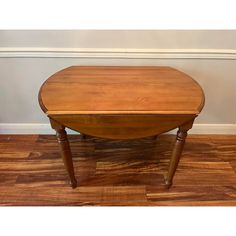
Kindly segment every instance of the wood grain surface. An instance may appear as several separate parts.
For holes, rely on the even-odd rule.
[[[184,73],[170,67],[159,67],[125,66],[72,66],[56,73],[49,78],[42,86],[39,93],[39,102],[43,111],[50,115],[55,114],[199,114],[204,104],[204,94],[200,86],[189,76]]]
[[[51,115],[50,117],[51,123],[56,121],[56,122],[81,133],[97,137],[105,138],[118,139],[128,139],[141,138],[156,135],[163,133],[180,126],[190,121],[194,120],[195,115],[142,115],[136,115],[131,115]]]
[[[16,206],[21,205],[68,205],[133,206],[211,206],[228,205],[236,206],[236,136],[208,136],[190,135],[187,139],[183,153],[177,170],[172,188],[168,190],[164,187],[163,176],[167,171],[170,156],[174,142],[175,136],[171,135],[161,135],[157,139],[149,138],[128,141],[97,139],[89,137],[82,141],[79,135],[68,136],[71,144],[76,176],[79,186],[74,190],[66,183],[67,175],[60,156],[55,135],[0,135],[0,205]]]

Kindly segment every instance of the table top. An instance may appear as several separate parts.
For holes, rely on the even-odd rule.
[[[39,103],[44,112],[48,114],[118,114],[198,114],[204,106],[204,93],[198,83],[189,76],[184,73],[170,67],[118,66],[72,66],[56,73],[46,80],[42,86],[39,93]]]

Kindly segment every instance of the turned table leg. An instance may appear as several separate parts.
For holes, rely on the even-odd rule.
[[[184,146],[187,135],[188,130],[192,127],[193,121],[191,121],[191,122],[184,125],[180,126],[176,136],[176,140],[170,161],[168,172],[166,176],[165,177],[165,184],[167,188],[170,188],[172,185],[173,178],[179,162]]]
[[[59,144],[62,158],[67,172],[70,179],[70,183],[72,188],[76,188],[77,186],[77,182],[74,174],[74,170],[72,156],[70,147],[69,142],[67,138],[67,134],[64,127],[55,123],[54,121],[50,120],[51,121],[52,129],[53,127],[56,131],[57,140]]]

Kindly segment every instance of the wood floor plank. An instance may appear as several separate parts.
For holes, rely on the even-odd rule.
[[[219,135],[190,135],[187,140],[185,148],[177,170],[172,188],[168,190],[164,185],[163,175],[166,173],[175,137],[171,135],[161,135],[157,139],[149,138],[126,141],[118,140],[108,140],[89,137],[83,140],[77,135],[69,136],[74,163],[76,177],[78,181],[79,187],[72,190],[68,184],[68,179],[61,159],[57,142],[54,135],[0,135],[0,205],[13,206],[23,205],[28,206],[59,206],[63,205],[74,206],[94,205],[101,206],[231,206],[236,206],[236,136],[232,135],[227,136]]]
[[[124,202],[129,200],[142,202],[146,202],[146,197],[145,186],[127,186],[117,187],[113,186],[101,187],[80,187],[73,190],[73,189],[66,187],[66,185],[62,183],[57,183],[57,186],[42,186],[38,187],[32,186],[29,187],[19,186],[16,188],[6,189],[0,187],[1,205],[30,205],[34,206],[47,205],[65,205],[63,206],[72,205],[104,205],[108,204],[113,205],[120,204],[120,202]]]

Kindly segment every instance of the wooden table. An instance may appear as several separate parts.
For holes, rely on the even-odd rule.
[[[164,178],[166,186],[170,187],[183,149],[188,130],[192,127],[194,120],[204,106],[204,94],[199,84],[189,76],[175,69],[168,67],[135,67],[85,66],[72,66],[56,73],[46,80],[42,86],[39,93],[39,102],[42,109],[49,118],[52,128],[56,130],[57,138],[60,147],[63,160],[73,188],[77,187],[77,182],[75,177],[71,152],[65,129],[67,127],[83,134],[105,138],[116,139],[130,139],[146,137],[160,134],[176,128],[178,129],[176,140],[170,161],[168,172]]]

